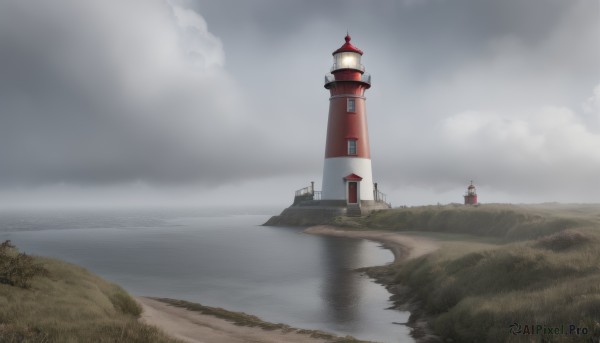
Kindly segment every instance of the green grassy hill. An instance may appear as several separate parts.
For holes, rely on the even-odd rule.
[[[400,264],[374,269],[371,273],[390,285],[407,285],[411,292],[405,293],[404,302],[410,296],[427,316],[434,332],[445,340],[461,342],[597,342],[600,338],[600,205],[494,205],[470,206],[449,205],[397,209],[375,213],[352,223],[356,227],[420,232],[440,240],[441,248],[434,253]],[[585,330],[588,334],[569,335],[544,332],[544,328],[561,328],[568,332],[572,326]],[[535,334],[523,334],[526,325],[540,325],[541,331]],[[521,333],[513,336],[508,328],[515,323],[521,325]]]
[[[0,255],[0,342],[161,342],[180,342],[169,338],[153,327],[139,323],[137,319],[142,311],[139,305],[120,287],[104,280],[80,267],[53,259],[38,257],[32,257],[18,253],[16,249],[5,245]],[[31,270],[32,265],[35,272],[26,284],[11,285],[10,281],[24,275],[23,271]],[[16,256],[27,257],[16,260]]]
[[[454,233],[471,234],[477,236],[484,236],[504,238],[508,240],[518,240],[529,239],[571,228],[598,228],[600,224],[600,205],[564,205],[558,204],[528,205],[491,204],[476,206],[467,206],[455,204],[440,206],[425,206],[405,208],[399,208],[383,211],[377,211],[364,218],[348,220],[344,219],[337,223],[342,225],[349,224],[353,226],[377,229],[404,231],[424,231]]]

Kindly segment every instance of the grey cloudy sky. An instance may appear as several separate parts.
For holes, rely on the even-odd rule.
[[[374,177],[394,205],[459,202],[470,179],[476,181],[482,202],[600,202],[600,6],[597,0],[526,0],[284,1],[279,0],[221,1],[106,0],[100,1],[54,0],[37,2],[10,0],[0,2],[0,206],[56,204],[172,204],[247,203],[289,205],[294,191],[314,180],[320,188],[329,97],[321,82],[331,66],[331,52],[340,46],[348,29],[356,45],[364,51],[363,63],[373,78],[373,87],[366,93]]]

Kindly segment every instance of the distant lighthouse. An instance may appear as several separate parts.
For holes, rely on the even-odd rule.
[[[376,201],[373,182],[365,103],[366,99],[364,93],[371,85],[370,75],[365,73],[364,67],[361,63],[362,51],[350,43],[351,37],[346,35],[344,44],[338,49],[333,52],[333,65],[330,73],[325,78],[325,83],[324,87],[330,91],[328,121],[321,198],[324,201],[340,202],[346,205],[370,205]]]
[[[464,204],[467,205],[476,205],[478,202],[476,190],[475,185],[474,187],[473,182],[472,180],[470,184],[467,189],[467,192],[464,196]]]

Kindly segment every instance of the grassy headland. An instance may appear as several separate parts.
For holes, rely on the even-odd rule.
[[[108,282],[78,266],[52,259],[19,254],[14,247],[5,245],[0,258],[0,342],[146,342],[180,342],[164,335],[157,328],[137,322],[142,308],[119,286]],[[32,270],[26,283],[10,282],[15,277]]]
[[[415,207],[376,212],[364,218],[339,218],[337,224],[356,228],[419,232],[440,240],[441,248],[434,253],[401,263],[369,269],[369,273],[394,289],[402,290],[396,297],[400,302],[413,301],[421,311],[417,315],[426,316],[433,331],[445,340],[460,342],[505,342],[509,341],[592,342],[600,337],[600,205],[544,205],[484,205],[475,207],[458,205]],[[567,335],[562,333],[571,332],[572,326],[585,330],[587,334]],[[520,324],[521,333],[514,335],[509,332],[509,325]],[[523,334],[526,325],[535,325],[536,334]],[[559,333],[546,331],[542,328],[561,329]]]

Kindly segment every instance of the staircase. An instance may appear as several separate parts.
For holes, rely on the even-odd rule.
[[[361,209],[358,204],[349,204],[347,205],[346,216],[349,217],[361,217],[362,214]]]

